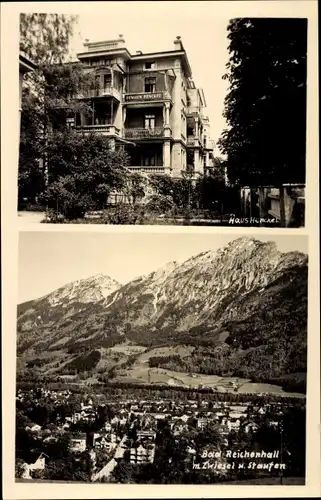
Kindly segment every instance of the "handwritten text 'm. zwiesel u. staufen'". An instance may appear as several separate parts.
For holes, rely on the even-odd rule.
[[[242,469],[263,470],[267,470],[270,472],[273,470],[283,470],[287,467],[285,464],[275,460],[279,459],[280,451],[276,450],[272,452],[258,451],[235,451],[227,450],[223,452],[219,451],[204,450],[200,457],[201,461],[197,462],[193,461],[193,469]],[[234,459],[236,460],[227,462],[223,460],[224,459]],[[264,459],[271,459],[270,463]],[[261,459],[262,461],[257,461]]]

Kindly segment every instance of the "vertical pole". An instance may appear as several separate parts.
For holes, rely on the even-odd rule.
[[[280,226],[282,227],[286,227],[285,209],[284,196],[284,187],[282,184],[279,189],[279,194],[280,212]]]
[[[281,453],[281,465],[283,462],[283,422],[281,422],[281,451],[280,449]],[[283,467],[281,470],[281,486],[283,483]]]

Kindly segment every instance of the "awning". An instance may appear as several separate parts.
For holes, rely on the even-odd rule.
[[[125,139],[121,138],[117,136],[115,138],[116,142],[121,142],[128,145],[136,146],[136,143],[129,141]]]

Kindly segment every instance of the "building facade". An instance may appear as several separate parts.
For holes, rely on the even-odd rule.
[[[175,38],[173,50],[144,54],[139,51],[132,55],[126,48],[124,38],[120,34],[117,40],[93,43],[85,42],[85,52],[77,54],[78,59],[83,65],[86,71],[94,72],[96,84],[93,90],[79,97],[87,101],[92,109],[91,115],[77,114],[73,124],[76,130],[86,133],[96,131],[110,138],[112,147],[125,146],[130,158],[129,171],[150,174],[166,174],[178,178],[187,173],[192,176],[205,173],[213,166],[213,142],[210,137],[210,121],[204,114],[206,103],[203,91],[195,86],[188,58],[180,37]]]
[[[21,115],[22,97],[23,79],[25,74],[35,70],[37,69],[37,65],[35,64],[23,54],[20,53],[19,56],[19,128],[20,126]]]

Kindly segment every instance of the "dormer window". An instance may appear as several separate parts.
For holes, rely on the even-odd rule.
[[[156,62],[152,61],[154,62],[146,62],[145,65],[145,69],[148,70],[152,70],[156,69]]]

